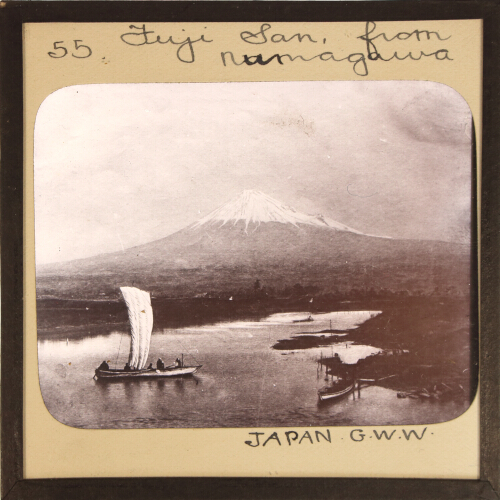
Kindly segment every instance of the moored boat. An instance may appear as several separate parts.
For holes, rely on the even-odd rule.
[[[318,391],[318,396],[320,401],[324,401],[329,400],[336,399],[348,394],[353,390],[355,384],[354,380],[344,380],[340,379],[334,382],[333,382],[331,386],[327,386],[319,390]]]
[[[160,358],[155,369],[151,364],[146,368],[153,324],[153,315],[150,294],[146,292],[133,287],[120,287],[121,291],[128,309],[131,337],[129,359],[124,369],[111,369],[105,360],[95,371],[94,379],[99,380],[122,379],[153,378],[184,376],[194,375],[203,365],[185,365],[183,354],[181,359],[177,358],[174,365],[165,366]]]

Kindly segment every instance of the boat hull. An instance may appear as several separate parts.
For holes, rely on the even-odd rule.
[[[320,401],[326,401],[340,398],[341,397],[350,393],[354,388],[354,383],[351,384],[343,388],[336,391],[328,391],[322,390],[318,391],[318,396]]]
[[[101,380],[118,379],[131,379],[154,378],[158,378],[179,377],[192,375],[198,371],[203,365],[198,365],[196,366],[174,367],[168,367],[162,370],[155,369],[135,370],[130,371],[120,370],[104,370],[96,369],[95,372],[94,378]]]

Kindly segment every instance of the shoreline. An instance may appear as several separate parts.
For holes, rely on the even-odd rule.
[[[473,400],[477,386],[477,335],[469,318],[469,302],[460,297],[372,297],[365,300],[334,299],[330,297],[314,297],[314,303],[307,296],[284,299],[258,297],[232,300],[211,298],[196,298],[178,299],[152,298],[156,328],[180,328],[236,321],[257,321],[273,314],[310,311],[311,315],[341,311],[383,311],[377,315],[368,319],[355,329],[348,330],[326,329],[310,332],[300,330],[268,347],[277,351],[305,350],[347,342],[357,345],[369,345],[389,351],[409,351],[404,356],[372,355],[356,363],[358,378],[370,379],[398,375],[380,382],[382,387],[407,393],[414,390],[429,393],[429,399],[433,399],[432,392],[440,391],[441,383],[451,387],[453,393],[446,396],[458,401]],[[37,301],[38,341],[83,339],[89,336],[110,335],[118,329],[128,329],[128,314],[124,302],[115,300],[41,299]],[[326,369],[331,371],[335,368],[323,358]]]

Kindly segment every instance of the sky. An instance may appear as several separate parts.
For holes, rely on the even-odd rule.
[[[452,88],[432,82],[327,82],[196,83],[79,85],[63,88],[48,96],[39,109],[35,125],[35,239],[37,264],[69,260],[115,251],[162,238],[194,222],[247,189],[258,190],[302,212],[327,216],[362,232],[390,237],[467,242],[469,238],[471,177],[471,113],[465,100]]]

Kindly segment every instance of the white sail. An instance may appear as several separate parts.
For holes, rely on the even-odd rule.
[[[131,328],[131,341],[129,359],[129,364],[132,368],[141,369],[145,367],[147,360],[153,323],[153,316],[150,297],[149,293],[133,287],[120,287],[121,291],[128,309],[129,320]]]

